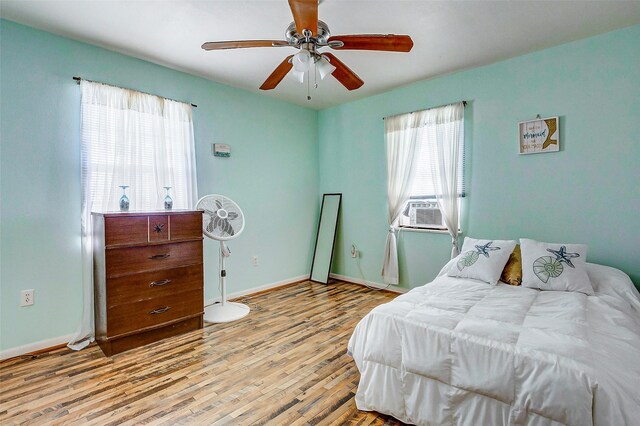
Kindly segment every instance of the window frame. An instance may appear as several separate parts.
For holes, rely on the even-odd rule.
[[[413,202],[438,203],[436,195],[416,195],[412,194],[407,201],[398,221],[397,227],[402,230],[417,231],[440,233],[449,233],[445,223],[441,226],[425,225],[411,225],[410,222],[409,204]],[[466,152],[464,127],[464,116],[462,122],[462,130],[460,144],[459,163],[460,170],[458,175],[462,180],[458,187],[461,191],[458,198],[459,205],[458,216],[458,223],[461,224],[462,208],[461,210],[462,199],[467,196],[466,179]],[[423,139],[420,143],[425,143],[426,135],[426,130]],[[441,107],[429,108],[430,109],[445,108],[447,105]],[[462,232],[459,226],[458,233]],[[428,126],[425,122],[424,127]]]

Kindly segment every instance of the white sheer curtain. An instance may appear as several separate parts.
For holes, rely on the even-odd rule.
[[[451,259],[459,255],[458,242],[460,194],[458,193],[461,174],[459,173],[460,163],[460,151],[464,142],[464,104],[462,102],[425,111],[425,125],[427,129],[425,136],[428,145],[434,148],[435,161],[431,162],[436,198],[445,224],[452,239],[452,246]]]
[[[84,348],[94,339],[93,300],[92,235],[91,212],[117,211],[122,191],[118,185],[128,185],[127,194],[130,200],[130,210],[161,210],[166,192],[162,187],[170,186],[174,209],[188,209],[193,207],[197,199],[195,148],[191,105],[135,91],[83,80],[81,84],[81,166],[82,196],[81,226],[82,256],[83,312],[80,327],[68,346],[77,350]]]
[[[387,191],[389,231],[387,237],[382,273],[383,281],[388,284],[399,284],[399,277],[396,233],[396,227],[399,217],[410,195],[411,185],[415,175],[418,155],[421,144],[424,129],[425,111],[408,114],[404,114],[385,118],[385,143],[387,163]]]

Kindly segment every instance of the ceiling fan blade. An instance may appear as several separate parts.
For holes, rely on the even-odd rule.
[[[260,87],[261,90],[271,90],[275,88],[282,80],[292,68],[293,66],[291,62],[293,55],[290,55],[283,60],[276,68]]]
[[[218,50],[231,49],[242,48],[265,47],[276,47],[289,46],[289,42],[278,40],[243,40],[239,41],[231,41],[209,42],[204,43],[201,47],[205,50]]]
[[[340,41],[344,45],[340,47],[331,47],[338,50],[365,50],[384,51],[407,52],[411,51],[413,44],[411,37],[407,35],[393,35],[395,34],[379,35],[375,34],[369,35],[355,35],[331,36],[328,40],[329,43],[333,41]]]
[[[354,90],[360,88],[364,83],[356,74],[337,58],[333,54],[329,53],[323,53],[322,55],[328,58],[331,64],[337,68],[332,72],[332,76],[336,78],[339,82],[349,90]]]
[[[307,29],[311,31],[313,36],[317,36],[318,24],[318,0],[289,0],[289,5],[295,21],[298,34],[303,35],[303,30]]]

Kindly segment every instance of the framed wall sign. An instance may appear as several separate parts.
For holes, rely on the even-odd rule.
[[[555,152],[559,151],[560,138],[559,137],[559,117],[541,118],[537,118],[533,120],[520,122],[518,125],[519,145],[519,154],[525,154],[551,152]]]

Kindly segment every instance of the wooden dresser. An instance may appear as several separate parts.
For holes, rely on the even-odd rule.
[[[96,341],[107,356],[150,343],[168,337],[203,327],[203,260],[202,213],[198,211],[177,211],[93,213],[94,296]]]

